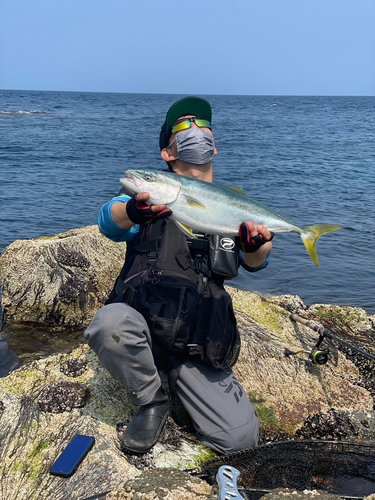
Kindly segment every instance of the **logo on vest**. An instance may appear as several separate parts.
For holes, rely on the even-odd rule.
[[[225,251],[231,251],[234,247],[235,246],[235,242],[230,238],[226,237],[220,239],[220,249],[224,250]]]

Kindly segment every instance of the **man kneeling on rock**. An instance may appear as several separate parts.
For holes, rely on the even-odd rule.
[[[125,387],[129,400],[139,408],[127,427],[122,440],[122,447],[126,452],[145,453],[156,443],[171,410],[173,418],[181,424],[175,408],[182,406],[189,417],[196,434],[206,446],[220,453],[227,453],[256,446],[258,441],[259,423],[251,404],[232,371],[240,351],[240,340],[231,300],[223,286],[224,280],[235,278],[240,265],[252,273],[267,266],[271,249],[272,233],[262,226],[255,227],[253,223],[248,221],[241,224],[238,237],[231,239],[214,236],[197,234],[190,240],[169,218],[172,213],[166,205],[146,205],[150,194],[145,192],[133,196],[123,187],[118,195],[102,207],[99,217],[99,227],[103,234],[114,241],[127,241],[127,251],[125,263],[114,289],[105,306],[96,314],[85,334],[89,344],[111,375]],[[202,98],[188,97],[177,102],[169,109],[160,133],[161,157],[175,174],[209,182],[213,181],[212,159],[217,153],[211,127],[212,111],[210,104]]]

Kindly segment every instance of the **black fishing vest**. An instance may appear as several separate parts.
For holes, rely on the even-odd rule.
[[[172,220],[165,220],[140,226],[140,231],[132,241],[128,243],[125,264],[107,303],[124,301],[140,312],[147,321],[156,350],[164,355],[177,355],[181,360],[192,359],[221,370],[234,365],[239,355],[240,341],[231,299],[223,287],[224,280],[231,279],[238,275],[239,259],[238,250],[232,238],[216,236],[203,236],[192,239],[187,238]]]

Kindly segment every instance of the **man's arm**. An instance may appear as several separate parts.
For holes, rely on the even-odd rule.
[[[119,228],[124,230],[128,230],[135,225],[129,218],[127,214],[126,207],[127,203],[123,203],[119,202],[118,203],[114,203],[111,208],[111,213],[113,221]]]
[[[111,213],[113,221],[120,229],[127,230],[137,224],[148,221],[155,218],[163,218],[171,215],[171,212],[166,205],[154,205],[148,206],[143,203],[150,198],[150,193],[144,192],[139,194],[133,199],[129,200],[127,204],[121,203],[114,203],[111,208]],[[133,204],[132,209],[130,212],[128,204]],[[130,219],[129,214],[131,214],[133,220]],[[135,219],[139,218],[139,220]]]
[[[266,262],[267,258],[270,253],[272,249],[272,244],[270,240],[272,239],[273,235],[268,229],[261,225],[257,227],[251,222],[247,222],[246,227],[247,225],[248,240],[253,239],[258,237],[258,235],[261,235],[264,241],[257,250],[250,253],[246,252],[246,244],[240,245],[240,249],[242,246],[242,257],[246,265],[251,268],[257,268],[261,266]]]

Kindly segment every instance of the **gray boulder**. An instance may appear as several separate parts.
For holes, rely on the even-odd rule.
[[[124,262],[126,247],[126,243],[114,243],[101,234],[97,226],[91,226],[48,237],[43,237],[30,240],[17,240],[4,249],[0,258],[0,283],[2,287],[2,307],[4,315],[3,322],[8,325],[31,323],[57,328],[86,326],[97,311],[102,307],[110,292]]]
[[[148,454],[138,457],[123,454],[119,445],[121,435],[135,409],[128,401],[123,388],[111,378],[88,347],[82,343],[68,354],[56,354],[27,364],[0,380],[0,420],[1,495],[8,499],[83,499],[109,490],[107,498],[136,500],[216,498],[217,490],[183,472],[215,457],[213,453],[169,420],[159,442]],[[261,424],[260,444],[287,439],[308,439],[374,442],[375,428],[374,398],[375,394],[374,363],[342,344],[324,340],[322,347],[330,351],[328,364],[320,365],[313,364],[306,353],[317,343],[318,333],[290,319],[291,311],[317,322],[345,341],[358,346],[374,355],[375,316],[368,316],[363,309],[320,304],[306,307],[299,297],[289,296],[263,298],[248,292],[227,288],[232,297],[242,339],[242,350],[234,372],[253,403]],[[124,260],[125,244],[111,243],[93,226],[45,239],[15,242],[5,249],[0,259],[0,278],[2,286],[2,303],[6,324],[27,327],[30,323],[50,327],[51,335],[57,328],[62,336],[71,327],[82,329],[105,302]],[[76,433],[93,435],[97,443],[74,475],[68,479],[51,477],[49,467]],[[272,498],[296,497],[296,492],[283,490],[271,493]],[[286,357],[285,348],[298,354]],[[300,496],[311,496],[311,492],[298,492]],[[234,400],[237,388],[232,387]]]
[[[233,289],[228,289],[232,297],[242,337],[241,355],[235,368],[238,378],[252,400],[262,420],[263,426],[281,434],[294,435],[298,430],[298,436],[306,438],[337,438],[373,440],[375,433],[374,407],[375,385],[375,363],[340,344],[324,340],[321,347],[330,349],[329,362],[321,366],[311,363],[302,351],[310,350],[317,342],[319,335],[308,327],[290,320],[290,311],[298,312],[303,317],[318,322],[338,337],[375,355],[375,316],[368,316],[363,309],[320,304],[306,307],[300,298],[292,296],[272,297],[266,300],[254,294]],[[300,354],[289,357],[285,356],[285,348]],[[335,414],[329,413],[333,408],[339,415],[336,420]],[[337,423],[328,424],[331,416]]]
[[[120,450],[120,438],[124,427],[136,410],[128,401],[123,387],[113,380],[103,368],[96,357],[85,344],[67,354],[57,354],[25,365],[0,381],[0,461],[1,465],[0,484],[0,497],[9,500],[69,499],[76,500],[111,491],[122,490],[125,483],[147,470],[172,468],[181,470],[195,468],[202,462],[213,458],[214,454],[191,436],[183,434],[170,420],[164,430],[160,440],[150,453],[141,457],[126,455]],[[50,475],[49,469],[76,433],[95,437],[95,445],[73,476],[65,478]],[[203,482],[202,491],[211,491],[207,484]]]
[[[68,354],[57,354],[25,365],[0,381],[1,444],[0,453],[2,468],[0,479],[1,489],[9,500],[56,498],[82,499],[110,490],[109,498],[136,500],[143,499],[215,498],[215,490],[184,472],[214,458],[215,454],[201,445],[195,438],[169,420],[157,445],[143,457],[122,454],[119,444],[122,432],[136,409],[128,402],[124,389],[108,375],[87,345],[81,345]],[[305,349],[316,341],[316,334],[309,328],[293,323],[284,307],[297,304],[305,316],[333,317],[348,340],[355,340],[372,352],[372,345],[363,345],[366,334],[371,344],[373,320],[362,310],[319,305],[307,309],[297,297],[281,297],[265,300],[253,294],[231,289],[243,341],[242,353],[235,369],[237,377],[252,400],[261,423],[261,443],[275,440],[308,438],[363,442],[374,442],[374,390],[364,382],[373,379],[369,366],[351,354],[337,350],[337,358],[322,366],[312,365],[303,354],[290,357],[283,355],[286,346],[295,351]],[[72,437],[77,433],[95,436],[96,445],[71,479],[51,477],[48,469]],[[282,497],[297,495],[290,491],[273,494]]]

